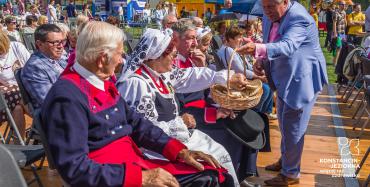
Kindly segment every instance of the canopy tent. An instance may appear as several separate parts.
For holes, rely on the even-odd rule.
[[[261,0],[232,0],[233,5],[232,6],[229,10],[228,8],[228,12],[232,12],[246,14],[252,15],[261,16],[263,15],[263,11],[261,3]],[[205,3],[224,4],[224,0],[205,0]]]
[[[263,15],[263,10],[261,2],[261,0],[234,0],[233,2],[233,6],[228,10],[231,12],[233,12],[245,14],[258,16],[262,17]]]
[[[126,11],[127,21],[129,21],[133,20],[134,15],[140,14],[142,13],[146,3],[146,0],[130,0],[132,1],[127,1],[127,9]]]

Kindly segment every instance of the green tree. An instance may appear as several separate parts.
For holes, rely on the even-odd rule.
[[[306,7],[307,10],[309,8],[310,0],[298,0],[299,3]]]

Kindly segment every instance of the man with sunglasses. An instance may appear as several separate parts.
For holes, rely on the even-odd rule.
[[[5,32],[8,36],[11,41],[13,41],[22,42],[21,37],[19,33],[16,29],[17,26],[16,19],[14,16],[9,16],[5,18],[5,23],[7,27],[7,29],[3,31],[5,31]]]
[[[35,109],[41,107],[42,104],[48,92],[52,86],[57,80],[59,76],[64,70],[67,64],[66,60],[61,58],[63,53],[65,42],[66,44],[66,39],[63,33],[59,27],[53,24],[45,24],[38,27],[34,33],[36,46],[37,50],[33,53],[21,72],[21,78],[26,90],[31,97],[32,104]]]

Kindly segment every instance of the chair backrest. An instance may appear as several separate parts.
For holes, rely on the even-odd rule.
[[[34,34],[32,33],[23,33],[22,36],[23,41],[26,47],[29,51],[35,51],[36,49],[35,41],[34,36]]]
[[[55,169],[55,163],[52,157],[51,156],[51,152],[48,146],[46,136],[44,131],[42,127],[41,113],[41,109],[38,109],[34,111],[34,112],[33,118],[32,125],[38,132],[47,157],[48,163],[50,169]]]
[[[26,181],[25,180],[21,172],[19,167],[10,151],[5,147],[2,145],[0,145],[0,161],[1,159],[0,166],[0,174],[1,172],[0,179],[0,186],[6,186],[23,187],[27,187]]]
[[[226,69],[226,68],[223,63],[219,56],[218,56],[216,52],[213,51],[211,54],[213,56],[214,60],[214,64],[216,67],[216,71],[220,71],[221,70]]]
[[[217,35],[216,35],[212,37],[212,41],[211,45],[213,50],[216,51],[220,48],[221,48],[223,42],[222,41],[221,37]]]
[[[134,38],[134,37],[131,33],[125,32],[126,38],[126,42],[128,49],[127,53],[129,54],[132,53],[132,52],[135,48],[139,41],[139,40]]]
[[[8,35],[7,35],[10,41],[13,42],[17,42],[17,40],[14,36]]]
[[[362,39],[361,43],[361,47],[365,47],[364,48],[367,46],[364,46],[366,38],[370,36],[370,33],[369,33],[365,34],[365,35]]]
[[[364,56],[360,56],[359,58],[361,62],[361,66],[362,74],[365,75],[370,75],[370,59],[368,59],[368,58]]]
[[[20,69],[15,70],[15,77],[20,91],[23,102],[23,104],[27,106],[30,114],[33,114],[34,110],[34,107],[32,105],[31,98],[27,91],[26,91],[23,83],[21,79],[21,74],[22,68],[18,68]]]

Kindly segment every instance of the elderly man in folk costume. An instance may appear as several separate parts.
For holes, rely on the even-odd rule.
[[[176,37],[172,38],[172,30],[168,29],[163,32],[153,29],[148,29],[144,34],[131,56],[130,56],[126,67],[124,67],[122,75],[118,81],[118,88],[122,95],[129,105],[148,119],[161,128],[170,136],[180,140],[191,150],[195,150],[202,151],[213,156],[219,161],[222,166],[226,168],[236,181],[234,185],[238,185],[234,168],[229,155],[223,146],[219,144],[207,135],[198,130],[194,129],[195,125],[195,121],[193,117],[189,115],[179,116],[179,107],[176,100],[175,93],[183,93],[206,89],[215,83],[226,84],[226,71],[220,72],[215,72],[207,68],[197,68],[179,69],[172,64],[177,54],[176,45]],[[235,87],[242,86],[246,84],[244,76],[240,74],[234,74],[232,77],[232,83]]]
[[[180,104],[180,111],[182,115],[191,114],[195,119],[197,129],[205,133],[217,142],[224,146],[229,153],[232,159],[233,165],[236,170],[239,181],[243,181],[247,177],[257,175],[257,158],[258,148],[246,146],[231,134],[226,127],[227,123],[222,119],[227,117],[234,112],[230,110],[219,107],[215,107],[214,103],[208,99],[209,90],[207,88],[199,91],[191,91],[191,93],[177,93],[176,95]],[[202,42],[202,38],[208,36],[208,40],[205,44],[210,44],[212,36],[210,28],[196,28],[193,24],[184,22],[181,20],[172,26],[178,41],[177,44],[178,53],[174,63],[177,68],[186,69],[196,67],[207,67],[209,62],[206,61],[205,49],[201,50],[197,48],[198,44]]]
[[[123,45],[124,36],[121,30],[109,24],[102,22],[89,22],[80,34],[77,41],[76,62],[68,66],[49,92],[44,102],[41,113],[41,119],[43,128],[46,133],[47,142],[57,169],[63,179],[71,186],[94,186],[98,187],[113,186],[218,186],[233,186],[233,180],[213,157],[198,151],[188,150],[184,144],[177,140],[168,136],[164,131],[145,119],[130,108],[119,94],[112,79],[116,67],[122,63]],[[170,161],[145,159],[138,146],[146,148],[161,154]],[[197,159],[205,161],[202,165]]]

